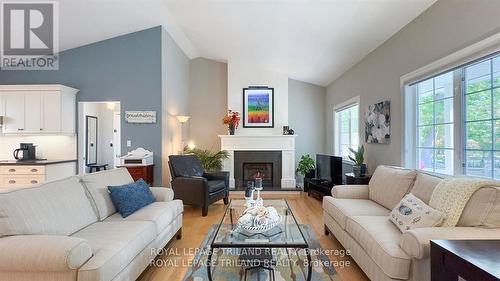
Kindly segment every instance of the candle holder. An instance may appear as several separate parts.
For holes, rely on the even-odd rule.
[[[255,204],[255,200],[253,198],[253,194],[255,189],[254,182],[252,181],[248,181],[247,183],[247,187],[245,190],[245,198],[247,206],[248,207],[250,207],[254,205]]]
[[[262,182],[262,178],[255,178],[255,189],[257,192],[256,205],[260,205],[259,206],[263,205],[263,201],[261,197],[260,196],[260,192],[263,188]]]

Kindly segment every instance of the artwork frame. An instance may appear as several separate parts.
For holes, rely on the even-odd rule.
[[[369,143],[390,144],[390,106],[390,100],[386,100],[378,103],[373,104],[366,107],[364,116],[365,118],[365,142]]]
[[[274,88],[266,86],[250,86],[243,89],[243,128],[274,128]]]

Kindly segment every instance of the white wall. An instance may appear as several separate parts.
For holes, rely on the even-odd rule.
[[[76,136],[16,136],[0,135],[0,160],[14,160],[13,151],[18,148],[20,143],[32,143],[36,146],[37,158],[50,159],[48,160],[68,159],[72,160],[77,158],[77,141]]]
[[[401,137],[402,127],[400,77],[432,62],[494,34],[500,32],[500,1],[480,0],[471,1],[467,0],[439,0],[432,6],[332,83],[327,87],[327,101],[326,105],[327,119],[326,125],[327,135],[327,148],[329,152],[333,153],[333,107],[355,96],[360,96],[360,110],[362,115],[367,105],[386,100],[391,100],[391,143],[387,145],[383,144],[365,144],[365,157],[367,161],[369,170],[373,171],[378,164],[401,165],[402,148]],[[364,121],[362,117],[359,123],[361,144],[364,144]]]
[[[326,147],[326,136],[325,129],[326,116],[325,112],[326,88],[300,81],[289,79],[288,85],[289,93],[289,124],[298,136],[296,138],[296,166],[302,155],[309,154],[314,160],[316,154],[325,153]],[[299,183],[303,183],[303,178],[301,175],[297,177]]]
[[[282,127],[288,125],[288,79],[287,75],[276,73],[252,64],[252,62],[235,60],[228,60],[228,109],[239,112],[243,115],[243,88],[250,86],[268,86],[274,88],[274,128],[242,128],[243,118],[240,127],[236,130],[236,134],[249,135],[278,135],[282,134]]]
[[[181,127],[175,116],[180,115],[189,115],[189,59],[162,26],[162,106],[162,115],[163,120],[162,137],[162,185],[165,186],[169,185],[170,179],[170,174],[168,166],[168,156],[172,154],[176,154],[182,149],[180,145],[181,139]],[[184,139],[189,140],[189,121],[184,128]]]
[[[189,101],[191,119],[189,120],[190,134],[190,139],[197,147],[214,151],[220,149],[220,139],[217,135],[227,133],[227,128],[223,125],[221,120],[227,111],[227,86],[227,64],[203,58],[198,58],[190,61],[190,78]]]

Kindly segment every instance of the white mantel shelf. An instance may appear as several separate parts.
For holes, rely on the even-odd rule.
[[[221,150],[227,151],[229,156],[223,163],[223,170],[230,171],[230,187],[235,188],[234,169],[234,151],[282,151],[282,171],[281,188],[295,188],[296,184],[295,173],[295,139],[298,135],[219,135],[221,142]]]

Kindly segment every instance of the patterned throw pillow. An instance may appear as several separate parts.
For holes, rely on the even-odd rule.
[[[410,193],[405,196],[396,206],[391,212],[390,216],[390,220],[403,232],[416,228],[431,227],[439,226],[443,221],[445,214],[429,206],[412,194]]]
[[[108,186],[108,188],[112,202],[116,209],[121,214],[123,218],[127,217],[132,214],[136,211],[156,201],[148,185],[141,179],[136,182],[128,184],[121,186]]]

